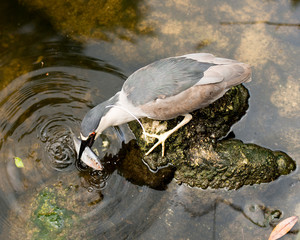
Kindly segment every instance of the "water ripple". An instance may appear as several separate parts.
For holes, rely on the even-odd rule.
[[[78,221],[73,223],[74,228],[69,238],[78,234],[84,229],[84,236],[89,233],[92,237],[103,236],[109,238],[113,238],[139,235],[146,226],[140,219],[147,218],[156,218],[156,214],[151,217],[148,213],[153,206],[159,205],[159,200],[163,193],[158,195],[153,194],[154,190],[133,185],[117,174],[115,170],[115,164],[112,160],[103,163],[107,171],[95,171],[84,165],[79,170],[75,166],[75,154],[72,137],[79,132],[80,122],[86,112],[97,103],[109,97],[117,91],[113,88],[122,86],[124,76],[118,69],[98,59],[96,60],[73,52],[61,53],[55,44],[51,44],[46,56],[38,57],[40,64],[34,62],[34,68],[11,81],[0,92],[0,151],[1,164],[0,173],[2,177],[0,184],[0,207],[7,210],[0,214],[0,224],[6,227],[4,238],[18,239],[20,238],[31,239],[30,233],[37,227],[29,224],[38,208],[37,200],[46,192],[60,196],[57,204],[80,217]],[[123,145],[117,132],[113,127],[105,132],[105,139],[98,138],[94,145],[97,149],[101,158],[107,153],[116,154]],[[20,169],[14,165],[14,157],[22,158],[25,168]],[[105,153],[101,148],[103,139],[110,142]],[[16,226],[30,226],[23,230]]]
[[[73,164],[73,159],[75,159],[75,154],[74,147],[72,143],[72,138],[71,140],[72,133],[71,129],[67,126],[68,122],[63,119],[59,116],[57,117],[53,116],[52,119],[45,122],[39,122],[44,124],[38,133],[39,133],[39,138],[45,145],[45,149],[44,153],[48,155],[45,157],[50,159],[50,163],[51,167],[57,170],[61,170],[65,169],[69,167]]]

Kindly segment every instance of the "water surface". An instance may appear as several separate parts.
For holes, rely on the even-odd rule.
[[[300,69],[300,1],[241,1],[231,0],[221,1],[135,1],[131,4],[126,1],[91,1],[78,9],[76,1],[60,5],[58,1],[49,1],[43,6],[37,1],[1,1],[0,68],[0,175],[0,233],[1,239],[39,239],[37,227],[32,221],[32,216],[38,205],[37,201],[42,191],[59,192],[54,202],[68,211],[71,220],[62,219],[57,231],[61,238],[82,239],[266,239],[279,219],[300,214],[299,193],[300,188],[298,170],[271,183],[244,187],[236,191],[228,191],[224,189],[200,189],[179,185],[172,181],[165,190],[157,190],[125,179],[116,167],[121,159],[107,163],[107,172],[101,173],[85,169],[77,169],[74,164],[75,154],[70,139],[71,132],[78,134],[81,119],[90,108],[114,95],[121,87],[127,76],[140,67],[160,58],[196,52],[210,52],[216,55],[246,62],[253,66],[253,82],[246,84],[250,92],[250,107],[246,116],[232,128],[236,138],[288,153],[299,165],[300,153]],[[103,139],[110,142],[107,152],[115,153],[122,147],[116,132],[111,128]],[[19,169],[13,164],[16,156],[23,160],[25,168]],[[300,225],[296,225],[293,232],[287,235],[284,239],[295,239]],[[54,237],[45,233],[44,237]],[[101,140],[98,145],[101,152]]]

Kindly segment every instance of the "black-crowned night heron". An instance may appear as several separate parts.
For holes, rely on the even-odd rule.
[[[92,108],[85,116],[81,124],[81,144],[78,156],[79,161],[86,146],[91,147],[98,136],[107,128],[111,126],[116,126],[137,119],[145,117],[158,120],[169,120],[181,115],[185,117],[175,128],[160,135],[150,134],[144,132],[145,136],[158,138],[158,142],[145,154],[148,154],[161,143],[162,145],[162,155],[164,155],[164,142],[171,134],[189,122],[193,118],[189,113],[193,111],[207,106],[224,95],[231,87],[251,80],[251,69],[249,65],[234,60],[216,57],[211,54],[205,53],[196,53],[175,57],[171,57],[157,61],[138,70],[128,77],[121,90],[108,100]]]

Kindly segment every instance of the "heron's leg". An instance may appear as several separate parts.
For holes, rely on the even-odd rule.
[[[146,156],[152,152],[158,145],[162,144],[162,158],[164,155],[164,150],[165,146],[164,144],[166,140],[169,136],[180,128],[185,125],[192,119],[192,115],[190,114],[183,114],[184,118],[177,126],[170,130],[164,133],[159,135],[155,134],[151,134],[144,132],[145,135],[150,137],[157,138],[158,140],[158,142],[145,154]]]

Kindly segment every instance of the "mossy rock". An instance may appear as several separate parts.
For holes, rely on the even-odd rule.
[[[121,175],[134,184],[141,186],[146,185],[151,188],[159,190],[163,190],[167,188],[167,186],[174,177],[175,168],[172,166],[166,166],[159,168],[155,171],[149,170],[148,166],[141,160],[143,156],[139,148],[134,141],[132,141],[118,153],[118,157],[120,160],[117,164],[117,168],[120,175]]]
[[[187,160],[182,159],[175,162],[177,169],[175,173],[175,177],[178,183],[186,183],[192,186],[204,188],[210,187],[213,188],[220,188],[237,189],[245,185],[250,185],[270,182],[278,178],[279,176],[288,174],[296,168],[295,162],[285,153],[278,151],[273,151],[269,149],[261,147],[255,144],[244,144],[242,141],[234,139],[218,141],[216,144],[210,143],[202,143],[202,146],[197,145],[191,146],[187,154],[188,156]]]
[[[42,192],[40,192],[36,199],[36,208],[31,217],[32,222],[35,226],[35,230],[33,235],[33,239],[64,239],[66,235],[66,229],[69,230],[74,222],[73,217],[78,218],[75,213],[62,206],[58,202],[58,196],[55,189],[46,187]]]
[[[162,158],[161,145],[146,157],[145,154],[157,140],[143,137],[141,128],[137,122],[130,122],[129,125],[137,139],[136,141],[143,157],[144,162],[154,171],[170,164],[176,168],[175,177],[179,183],[186,183],[190,185],[205,188],[209,187],[216,188],[226,187],[231,189],[235,189],[245,185],[272,181],[281,175],[286,174],[295,169],[295,162],[289,157],[285,153],[272,151],[254,144],[245,144],[238,140],[227,140],[219,141],[219,139],[227,135],[232,125],[238,121],[246,113],[248,106],[249,93],[243,85],[239,85],[232,88],[219,100],[207,107],[196,111],[192,113],[193,119],[186,125],[173,134],[167,139],[165,149],[165,156]],[[148,119],[142,119],[141,121],[146,131],[152,133],[159,134],[176,126],[182,119],[178,118],[168,121],[156,121]]]

